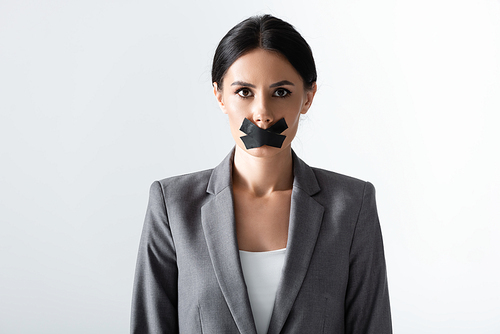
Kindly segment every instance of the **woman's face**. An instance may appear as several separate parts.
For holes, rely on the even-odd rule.
[[[238,147],[254,156],[272,156],[283,150],[289,150],[291,142],[297,131],[300,115],[307,112],[312,102],[316,89],[316,84],[311,90],[305,91],[303,81],[300,75],[284,56],[278,53],[260,49],[255,49],[238,58],[228,69],[223,79],[223,90],[217,90],[217,86],[214,82],[214,93],[223,112],[228,115],[232,135]],[[286,136],[281,149],[265,145],[258,148],[247,149],[240,138],[246,134],[239,129],[245,117],[262,129],[267,129],[284,117],[289,128],[280,133]]]

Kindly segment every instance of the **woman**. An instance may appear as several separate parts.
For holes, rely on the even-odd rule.
[[[369,183],[331,172],[310,167],[297,157],[291,149],[291,142],[297,130],[300,116],[308,111],[316,91],[316,72],[311,50],[303,38],[286,22],[268,15],[247,19],[231,29],[221,41],[215,53],[212,72],[214,94],[223,112],[228,115],[232,135],[236,143],[235,147],[220,165],[213,169],[153,182],[138,257],[132,311],[132,333],[370,333],[383,334],[392,332],[383,248],[373,186]]]

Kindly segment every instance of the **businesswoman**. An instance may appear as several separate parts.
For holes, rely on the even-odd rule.
[[[212,72],[213,90],[219,106],[228,117],[235,147],[215,169],[155,181],[152,185],[138,256],[133,297],[131,328],[132,333],[240,333],[244,334],[313,333],[330,333],[383,334],[392,332],[385,264],[381,233],[376,209],[374,189],[370,183],[321,169],[309,167],[291,150],[291,143],[297,131],[300,115],[308,112],[316,92],[316,70],[311,51],[307,43],[291,25],[275,17],[266,15],[247,19],[232,28],[221,41],[215,53]]]

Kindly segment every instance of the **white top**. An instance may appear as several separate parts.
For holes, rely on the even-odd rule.
[[[267,333],[273,309],[276,293],[281,276],[284,263],[286,248],[277,250],[260,252],[239,251],[243,274],[247,288],[248,294],[256,328],[258,334],[263,334]]]

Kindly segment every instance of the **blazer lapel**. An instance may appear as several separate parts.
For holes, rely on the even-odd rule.
[[[213,194],[212,199],[201,208],[201,218],[209,253],[219,285],[240,333],[247,334],[256,334],[256,330],[246,287],[241,267],[235,229],[234,212],[231,177],[234,149],[220,165],[214,169],[207,188],[207,192]]]
[[[268,331],[268,334],[278,334],[281,330],[286,320],[301,286],[308,269],[309,264],[315,246],[322,220],[324,211],[324,207],[313,199],[312,196],[321,190],[312,169],[301,160],[293,152],[294,164],[294,181],[292,193],[288,241],[284,267],[282,277],[277,292],[272,315]]]

